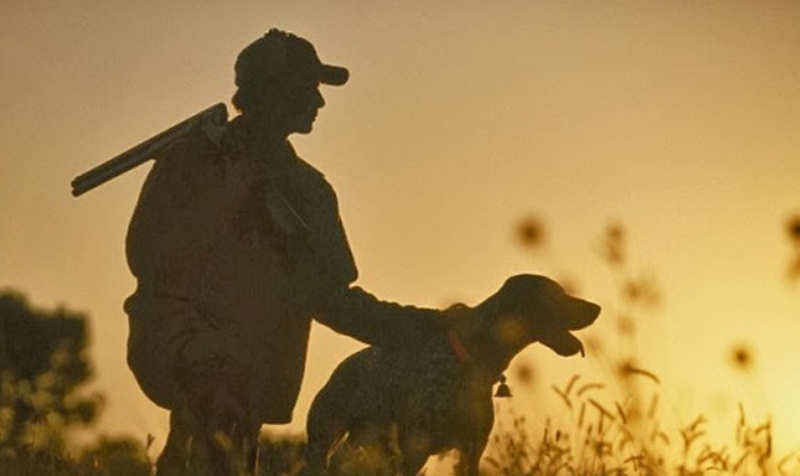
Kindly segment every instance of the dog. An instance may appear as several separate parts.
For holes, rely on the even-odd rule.
[[[462,475],[477,476],[479,463],[494,422],[492,388],[515,355],[532,343],[539,342],[565,357],[584,352],[582,343],[570,331],[585,328],[594,322],[601,310],[596,304],[568,295],[558,283],[546,277],[533,275],[518,275],[508,279],[499,291],[474,308],[458,305],[447,311],[447,331],[433,337],[423,347],[422,351],[389,351],[371,346],[350,356],[339,365],[312,403],[307,420],[307,465],[303,475],[340,474],[346,461],[344,446],[385,460],[394,458],[402,475],[417,475],[430,456],[456,448],[460,454],[458,466]]]

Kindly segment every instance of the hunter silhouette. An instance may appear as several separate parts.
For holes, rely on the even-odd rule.
[[[143,187],[127,235],[127,255],[130,268],[137,280],[137,289],[124,303],[129,319],[128,363],[141,387],[153,402],[170,410],[170,435],[157,464],[157,475],[220,475],[252,470],[260,425],[290,422],[302,379],[312,319],[361,341],[386,348],[414,348],[441,331],[438,310],[419,309],[381,301],[355,285],[357,270],[340,217],[335,192],[322,173],[298,157],[287,139],[291,134],[311,132],[319,110],[325,103],[319,85],[343,85],[348,79],[347,69],[321,63],[311,42],[274,28],[240,52],[234,66],[237,91],[231,101],[240,114],[225,125],[218,138],[198,131],[171,143],[152,168]]]

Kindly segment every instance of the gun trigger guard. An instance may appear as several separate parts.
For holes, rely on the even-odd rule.
[[[204,121],[201,126],[203,132],[212,143],[217,147],[221,147],[222,143],[222,139],[226,128],[224,123],[222,124],[216,123],[213,121]]]

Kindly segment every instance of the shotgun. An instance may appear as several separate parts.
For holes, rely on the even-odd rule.
[[[224,125],[227,123],[227,110],[224,103],[218,103],[190,117],[111,159],[76,177],[71,183],[73,196],[77,197],[98,186],[134,168],[151,159],[156,158],[165,147],[176,140],[194,131],[199,127],[214,141],[217,141]]]

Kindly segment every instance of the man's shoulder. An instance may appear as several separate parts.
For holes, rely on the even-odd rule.
[[[195,170],[206,167],[221,167],[224,154],[223,149],[213,142],[201,131],[198,131],[180,138],[169,144],[157,158],[155,168],[172,171],[185,170]]]
[[[175,189],[187,190],[205,187],[212,182],[217,182],[224,172],[224,152],[215,144],[208,139],[200,130],[180,138],[171,143],[158,155],[146,181],[146,189],[159,184],[159,188],[164,187]]]
[[[312,165],[301,158],[297,157],[297,162],[300,172],[305,179],[328,183],[324,173]]]
[[[293,155],[297,166],[297,176],[300,180],[300,184],[305,187],[323,191],[326,193],[334,194],[333,188],[323,172],[297,155],[291,144],[287,144],[289,153]]]
[[[174,141],[165,148],[162,155],[159,159],[179,160],[194,159],[211,159],[220,157],[224,152],[220,145],[215,143],[203,132],[199,130],[188,134]]]

